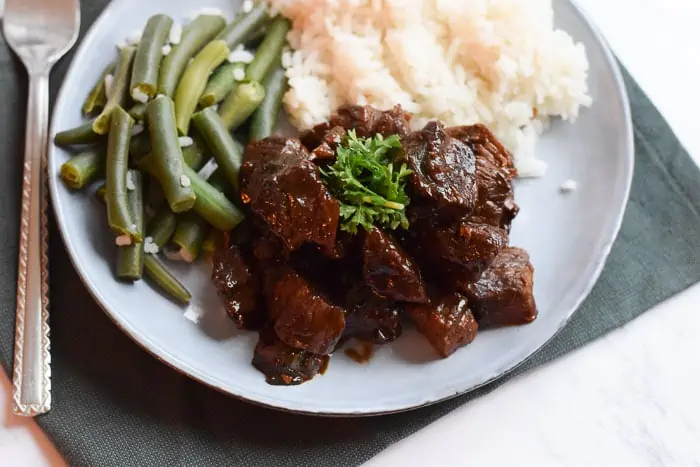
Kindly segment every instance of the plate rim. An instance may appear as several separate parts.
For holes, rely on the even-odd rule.
[[[608,242],[603,245],[588,282],[573,305],[563,314],[554,333],[518,361],[485,377],[483,381],[447,395],[428,399],[421,403],[405,405],[395,409],[366,411],[340,408],[335,411],[322,411],[300,408],[293,408],[288,405],[277,405],[252,398],[242,392],[238,393],[217,383],[214,379],[176,357],[122,320],[118,313],[113,312],[100,292],[98,284],[91,280],[81,266],[71,239],[67,236],[66,219],[61,205],[58,201],[59,178],[50,172],[47,176],[52,207],[58,228],[70,261],[81,280],[94,300],[115,325],[140,347],[145,350],[159,361],[185,376],[225,394],[254,405],[285,412],[306,415],[343,418],[350,417],[366,417],[392,414],[414,410],[449,400],[476,390],[505,376],[529,360],[554,339],[569,322],[598,280],[621,228],[623,219],[628,205],[635,165],[635,150],[633,124],[628,93],[619,64],[603,34],[587,12],[576,0],[565,0],[571,7],[573,12],[584,22],[600,45],[605,59],[613,75],[615,87],[622,104],[627,152],[624,159],[628,168],[625,173],[622,209],[618,213],[611,225]],[[107,20],[110,13],[127,0],[113,0],[100,14],[83,37],[66,72],[52,110],[49,134],[51,138],[56,134],[54,110],[63,106],[66,92],[66,82],[76,73],[78,61],[88,48],[85,46]],[[57,149],[50,138],[48,152],[47,167],[52,167],[52,161],[57,157]],[[290,401],[280,401],[285,404]]]

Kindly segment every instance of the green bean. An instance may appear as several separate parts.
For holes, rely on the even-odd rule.
[[[131,77],[130,94],[133,99],[138,102],[143,102],[154,96],[157,90],[160,63],[163,57],[162,49],[167,40],[173,21],[168,15],[158,14],[149,18],[145,27],[135,55]]]
[[[199,105],[203,108],[211,106],[221,101],[233,90],[237,83],[235,75],[241,72],[245,77],[245,64],[239,63],[225,63],[218,68],[211,76],[205,89],[199,100]]]
[[[275,128],[282,104],[282,101],[287,88],[287,80],[284,69],[278,64],[275,68],[268,73],[263,84],[265,91],[265,98],[253,115],[250,127],[250,140],[254,141],[266,138],[272,134]]]
[[[267,33],[267,24],[257,30],[245,39],[244,44],[246,48],[251,49],[257,49]]]
[[[222,231],[228,231],[232,229],[244,219],[244,213],[237,208],[222,192],[211,185],[190,168],[186,166],[185,173],[190,179],[197,195],[197,200],[193,209],[198,214],[214,227]]]
[[[134,281],[138,280],[143,276],[144,253],[142,241],[124,246],[119,246],[117,251],[116,274],[117,278]],[[128,176],[133,186],[130,186],[127,195],[129,208],[132,214],[135,223],[139,232],[144,232],[144,214],[143,191],[143,180],[140,172],[133,170],[129,170]]]
[[[76,145],[92,143],[100,140],[101,136],[93,131],[93,122],[87,122],[77,127],[59,132],[54,136],[54,144],[61,146]]]
[[[141,233],[129,206],[127,191],[128,151],[133,123],[133,119],[118,105],[113,109],[108,140],[106,167],[106,197],[109,225],[118,236],[118,244],[130,244],[134,241],[138,242],[142,241]]]
[[[187,289],[170,273],[162,262],[154,254],[144,254],[144,272],[147,278],[151,280],[170,296],[179,302],[185,304],[189,302],[191,295]],[[175,215],[168,209],[165,210],[172,216],[172,229],[165,240],[162,240],[162,244],[158,244],[155,239],[164,237],[157,237],[159,234],[155,231],[149,232],[153,242],[161,247],[167,242],[175,227]],[[96,194],[101,201],[105,202],[106,188],[103,184],[97,191]]]
[[[241,222],[244,218],[244,214],[219,190],[207,182],[196,172],[192,168],[185,166],[182,173],[188,178],[196,194],[196,200],[192,210],[198,214],[214,227],[222,231],[229,231]],[[156,171],[153,155],[148,155],[140,161],[140,167],[148,172],[155,177]]]
[[[134,136],[132,136],[129,147],[129,160],[130,166],[134,167],[138,167],[140,159],[144,156],[150,152],[151,148],[149,135],[146,131],[142,133]]]
[[[111,114],[116,107],[125,105],[127,100],[129,85],[129,78],[135,53],[135,47],[124,47],[119,50],[119,57],[107,102],[99,116],[93,121],[93,131],[98,134],[104,135],[109,131]]]
[[[198,171],[205,165],[209,158],[207,153],[205,144],[197,134],[193,138],[193,144],[192,144],[182,149],[184,162],[196,171]]]
[[[196,128],[216,160],[218,166],[218,170],[222,172],[230,184],[237,190],[238,186],[239,174],[243,159],[243,148],[241,144],[234,140],[223,122],[213,108],[207,108],[193,115],[193,120]]]
[[[166,251],[166,255],[169,259],[183,261],[190,263],[194,262],[198,257],[204,242],[210,230],[209,223],[194,212],[187,212],[178,216],[178,220],[177,227],[170,241],[170,245]]]
[[[128,112],[131,117],[137,122],[141,122],[145,121],[147,113],[147,108],[145,103],[138,103],[130,108]]]
[[[86,98],[83,104],[82,109],[84,115],[90,115],[101,110],[105,106],[107,98],[106,96],[105,79],[107,75],[112,75],[117,64],[111,62],[102,73],[99,79],[95,84]]]
[[[260,1],[254,6],[252,10],[236,19],[225,28],[216,38],[224,40],[229,48],[233,49],[238,45],[243,43],[256,33],[260,29],[265,25],[269,18],[265,1]]]
[[[148,121],[153,160],[154,175],[159,181],[169,205],[173,211],[177,213],[191,209],[195,203],[196,196],[194,190],[190,185],[190,181],[184,174],[183,170],[186,166],[178,140],[177,131],[175,127],[175,117],[172,100],[165,96],[160,95],[148,104]]]
[[[223,193],[228,196],[230,192],[231,185],[230,185],[221,169],[217,167],[206,181],[215,188]]]
[[[181,135],[187,135],[191,117],[196,108],[199,98],[206,87],[207,81],[211,73],[228,57],[229,51],[224,41],[219,40],[212,41],[198,54],[187,68],[178,85],[175,94],[175,109],[177,128]]]
[[[218,112],[226,127],[230,130],[234,130],[244,122],[258,107],[263,100],[265,95],[265,90],[261,84],[257,82],[243,82],[238,85],[224,100],[220,105]]]
[[[146,276],[167,294],[180,303],[187,304],[192,298],[191,293],[170,273],[162,262],[154,255],[149,254],[145,255],[144,268]]]
[[[158,246],[158,248],[163,248],[168,242],[172,236],[177,226],[177,216],[167,207],[163,207],[157,212],[148,224],[147,234],[151,239],[152,243]]]
[[[199,136],[195,135],[193,138],[193,144],[183,148],[181,148],[184,162],[196,171],[198,171],[205,165],[209,158],[206,150],[206,146]],[[132,138],[132,142],[130,149],[131,160],[138,166],[141,158],[150,152],[151,148],[148,135],[143,135],[146,139],[139,139],[140,135]]]
[[[200,170],[210,158],[206,150],[206,146],[199,136],[195,135],[193,138],[193,144],[184,148],[181,148],[184,162],[196,171]],[[130,165],[134,167],[140,167],[140,162],[143,157],[150,153],[151,147],[150,140],[147,132],[132,137],[130,145]],[[158,194],[164,201],[162,190],[156,184]]]
[[[254,59],[247,68],[246,79],[250,81],[262,81],[275,62],[279,60],[286,40],[286,36],[290,28],[290,21],[282,16],[277,16],[271,23],[267,34],[260,45],[255,55]]]
[[[158,92],[172,98],[190,59],[196,54],[220,32],[225,27],[225,20],[219,15],[200,15],[185,27],[182,33],[180,43],[172,47],[171,52],[162,60],[158,85]]]
[[[105,152],[103,147],[83,151],[61,165],[60,172],[62,179],[67,186],[75,191],[83,188],[104,174],[105,170]]]
[[[206,181],[213,187],[224,194],[228,199],[239,199],[240,197],[237,191],[233,187],[227,180],[224,174],[218,167],[210,176]]]
[[[202,250],[206,256],[209,256],[220,247],[224,244],[224,233],[220,231],[215,229],[211,229],[207,237],[202,246]]]

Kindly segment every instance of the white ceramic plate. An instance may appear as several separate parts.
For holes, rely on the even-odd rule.
[[[555,121],[538,146],[539,154],[550,164],[546,178],[517,182],[516,198],[523,210],[515,222],[510,242],[529,251],[535,267],[535,294],[540,314],[535,322],[526,326],[482,332],[474,342],[447,359],[438,359],[424,339],[411,330],[395,343],[380,348],[368,365],[357,364],[341,353],[334,356],[326,374],[298,387],[279,387],[266,384],[263,377],[250,363],[257,334],[237,331],[224,313],[211,286],[208,267],[177,268],[178,274],[194,294],[194,310],[180,308],[142,282],[130,286],[113,280],[113,239],[107,228],[104,211],[93,196],[68,191],[58,179],[59,167],[70,155],[59,148],[51,148],[49,164],[51,194],[56,215],[66,245],[75,266],[91,293],[113,320],[140,345],[171,366],[196,379],[232,395],[271,407],[313,414],[340,415],[364,415],[401,411],[440,401],[471,390],[501,376],[533,354],[560,330],[589,292],[598,277],[619,228],[629,192],[633,169],[633,140],[629,108],[620,72],[604,41],[585,16],[567,0],[555,0],[556,24],[585,45],[591,66],[589,83],[594,105],[584,111],[575,125]],[[54,110],[52,133],[81,124],[80,106],[86,92],[115,53],[114,45],[133,29],[141,28],[149,15],[163,12],[183,20],[198,3],[185,0],[114,0],[92,27],[74,58]],[[232,17],[239,4],[233,0],[206,0],[208,5],[220,8]],[[578,190],[565,196],[557,189],[566,178],[578,181]],[[201,306],[206,311],[197,325],[185,317]]]

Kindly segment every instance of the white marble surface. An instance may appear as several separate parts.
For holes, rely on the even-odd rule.
[[[611,334],[546,366],[508,382],[491,394],[471,402],[411,437],[393,446],[367,464],[374,466],[412,465],[537,466],[581,466],[604,465],[627,466],[700,466],[700,312],[700,286],[695,286]],[[695,114],[700,104],[700,3],[696,0],[579,0],[601,27],[616,53],[666,117],[695,160],[700,161],[700,121]],[[34,423],[11,415],[8,378],[0,372],[0,467],[64,465],[57,453]]]

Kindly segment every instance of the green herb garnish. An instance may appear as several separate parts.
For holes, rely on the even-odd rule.
[[[410,200],[405,191],[406,178],[411,172],[404,163],[399,166],[394,160],[396,152],[402,147],[398,135],[393,135],[385,139],[379,134],[371,138],[358,138],[354,130],[350,130],[347,136],[337,151],[336,162],[325,170],[321,170],[323,179],[340,202],[341,230],[356,234],[360,225],[369,232],[375,226],[393,229],[400,227],[408,228],[408,220],[405,214],[405,209]]]

